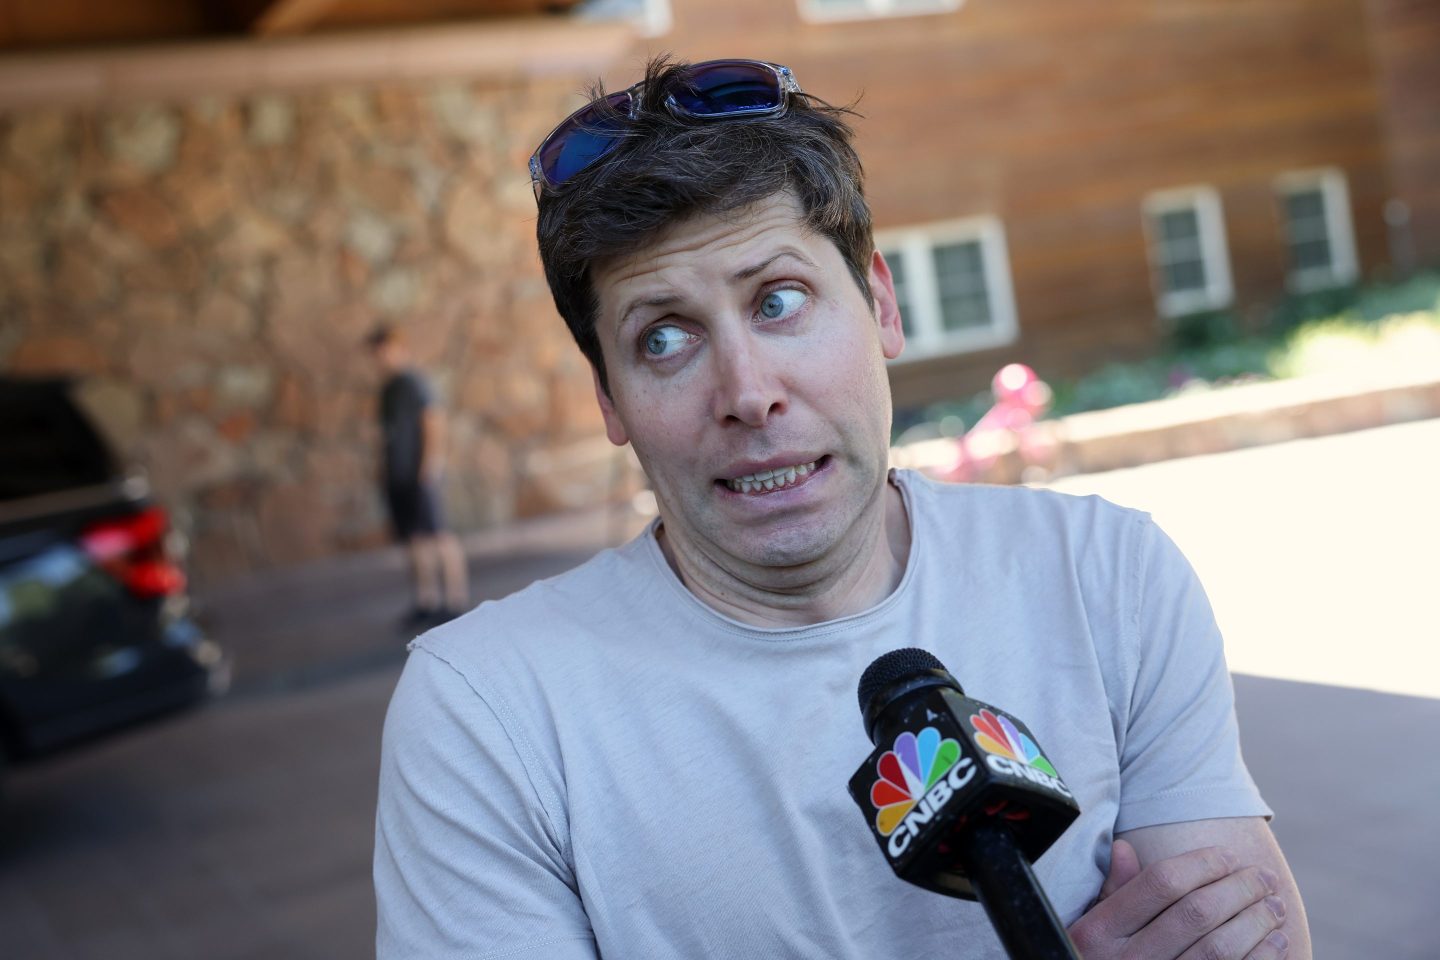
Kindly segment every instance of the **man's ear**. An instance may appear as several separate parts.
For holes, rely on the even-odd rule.
[[[596,397],[606,428],[607,437],[614,445],[623,446],[628,443],[628,434],[614,407],[612,400],[607,394],[602,386],[598,369],[592,363],[591,368]]]
[[[875,312],[879,328],[880,341],[885,358],[891,360],[897,358],[903,350],[905,342],[903,326],[891,272],[879,249],[873,252],[869,273],[869,283],[875,302]]]

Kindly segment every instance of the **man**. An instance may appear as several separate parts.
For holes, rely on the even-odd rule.
[[[596,101],[556,128],[535,156],[540,248],[557,306],[595,370],[596,394],[611,441],[632,444],[656,493],[660,519],[638,539],[416,640],[386,721],[375,862],[380,957],[631,958],[707,957],[992,958],[1004,955],[981,910],[896,880],[844,788],[870,747],[853,704],[857,678],[877,654],[913,645],[935,652],[972,694],[1025,718],[1076,795],[1083,814],[1037,865],[1037,873],[1085,958],[1309,958],[1302,903],[1239,753],[1228,677],[1211,612],[1187,563],[1145,516],[1101,502],[1029,490],[936,484],[887,466],[891,409],[885,363],[904,348],[892,277],[873,243],[859,166],[841,112],[801,93],[786,69],[743,60],[686,66],[657,61],[631,91]]]
[[[410,354],[399,329],[381,324],[366,340],[385,379],[378,408],[383,442],[379,478],[396,539],[407,546],[414,604],[401,623],[407,629],[422,629],[452,619],[468,608],[468,583],[463,552],[455,536],[444,528],[441,489],[445,452],[445,420],[427,379],[411,365]]]

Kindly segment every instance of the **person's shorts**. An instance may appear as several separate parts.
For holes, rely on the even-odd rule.
[[[395,538],[399,541],[408,541],[417,536],[435,535],[444,529],[440,492],[436,484],[421,483],[412,485],[389,485],[386,491],[386,499]]]

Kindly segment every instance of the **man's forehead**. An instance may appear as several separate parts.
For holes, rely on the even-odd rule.
[[[790,193],[782,193],[739,209],[717,213],[701,213],[670,223],[633,252],[593,261],[591,274],[599,294],[605,289],[640,281],[667,268],[712,267],[722,270],[732,256],[742,258],[762,255],[764,248],[790,242],[808,246],[820,237],[809,225],[799,202]]]

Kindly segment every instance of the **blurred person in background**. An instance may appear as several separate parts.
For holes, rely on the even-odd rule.
[[[555,128],[533,157],[540,252],[558,309],[593,369],[597,401],[611,442],[632,445],[655,493],[660,517],[632,542],[427,633],[415,642],[387,714],[382,753],[374,869],[380,958],[504,957],[508,960],[652,960],[671,957],[998,958],[1004,953],[981,910],[898,882],[845,791],[871,744],[854,712],[854,686],[868,662],[898,647],[934,652],[975,695],[1024,716],[1075,793],[1082,814],[1034,868],[1086,960],[1308,960],[1311,951],[1301,900],[1242,756],[1220,634],[1192,568],[1147,515],[1101,501],[1039,490],[940,483],[888,466],[892,407],[886,366],[905,346],[894,281],[875,243],[846,111],[802,93],[788,69],[752,60],[678,64],[658,59],[635,88],[595,100]]]
[[[452,619],[468,608],[468,580],[464,555],[456,536],[444,527],[442,485],[445,457],[446,418],[427,379],[413,364],[401,331],[383,324],[371,332],[366,341],[385,380],[378,400],[382,442],[379,481],[396,540],[406,545],[412,584],[412,606],[402,619],[403,629],[423,629]]]

